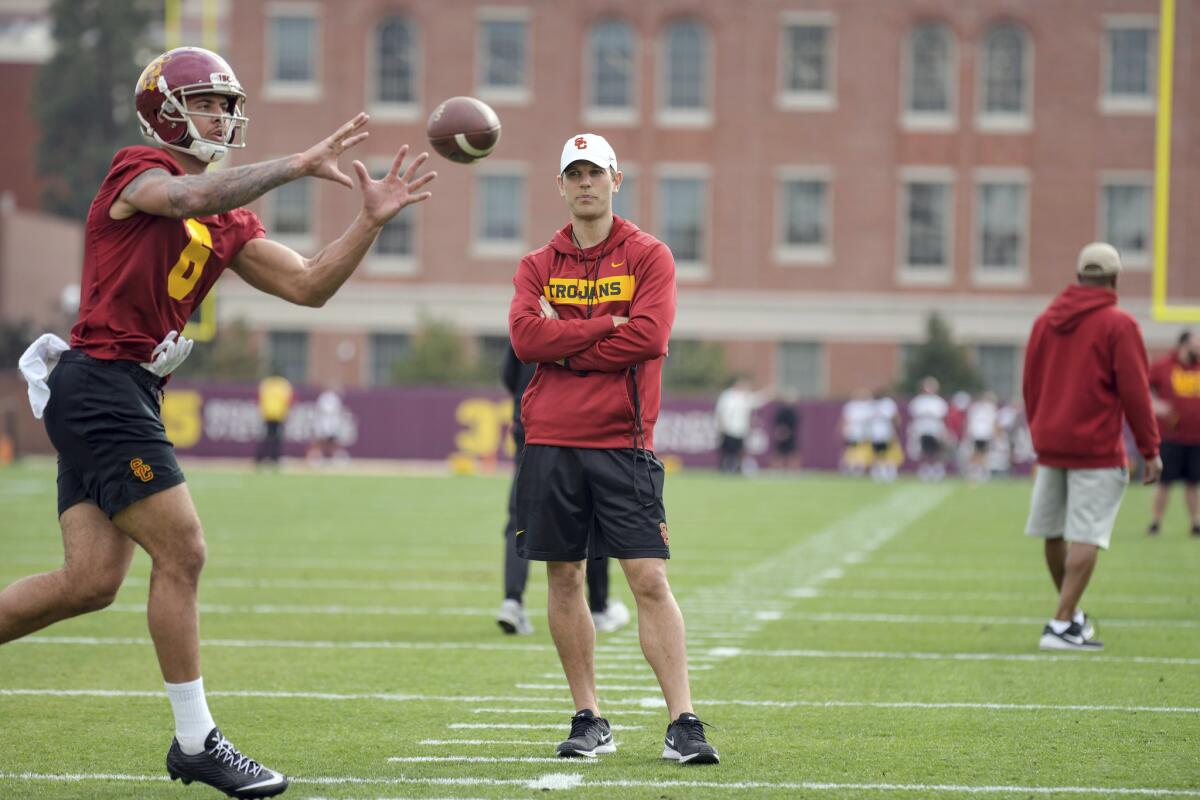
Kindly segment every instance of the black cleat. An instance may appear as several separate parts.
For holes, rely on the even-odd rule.
[[[707,742],[704,730],[705,724],[692,713],[683,713],[668,726],[664,742],[663,759],[675,760],[681,764],[715,764],[720,762],[719,756],[715,748]]]
[[[272,797],[284,792],[288,786],[288,780],[285,776],[266,767],[239,752],[216,728],[212,729],[205,742],[205,750],[199,754],[189,755],[183,753],[177,740],[173,740],[166,759],[167,770],[172,781],[179,779],[185,785],[197,780],[223,792],[228,796],[245,800]]]
[[[1072,621],[1066,630],[1061,633],[1056,633],[1050,624],[1045,625],[1039,643],[1039,649],[1045,651],[1057,651],[1098,652],[1104,649],[1103,643],[1093,638],[1086,638],[1082,626],[1078,623]]]
[[[616,748],[608,721],[604,718],[596,717],[590,709],[582,709],[572,717],[570,737],[557,746],[557,756],[562,757],[584,757],[593,758],[599,754],[615,753]]]

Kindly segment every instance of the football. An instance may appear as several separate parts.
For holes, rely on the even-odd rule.
[[[459,163],[472,163],[489,155],[499,142],[501,131],[500,120],[492,108],[475,97],[456,96],[443,101],[432,113],[427,124],[427,137],[434,150],[447,159]]]

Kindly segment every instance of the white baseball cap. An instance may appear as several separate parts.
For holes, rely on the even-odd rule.
[[[565,142],[560,160],[560,175],[572,162],[584,160],[606,169],[611,167],[614,171],[618,169],[617,160],[614,150],[604,137],[591,133],[582,133],[570,138]]]
[[[1093,242],[1083,247],[1079,255],[1077,265],[1077,274],[1110,276],[1119,274],[1122,269],[1120,255],[1116,248],[1110,244],[1102,242]]]

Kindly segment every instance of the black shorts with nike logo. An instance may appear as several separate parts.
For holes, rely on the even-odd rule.
[[[663,501],[664,467],[651,451],[631,449],[596,449],[527,444],[519,464],[516,479],[516,552],[523,558],[541,561],[579,561],[590,557],[641,558],[670,558],[668,535]]]
[[[160,417],[161,380],[134,362],[95,359],[79,351],[66,351],[47,379],[51,394],[44,417],[47,433],[58,454],[58,514],[81,502],[93,502],[110,518],[136,501],[179,484],[185,480]]]

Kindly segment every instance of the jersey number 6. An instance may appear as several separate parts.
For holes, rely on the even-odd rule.
[[[171,269],[168,278],[168,293],[174,300],[181,301],[191,293],[202,274],[205,264],[212,252],[212,242],[211,233],[205,225],[193,219],[185,219],[184,223],[189,239],[178,260]]]

